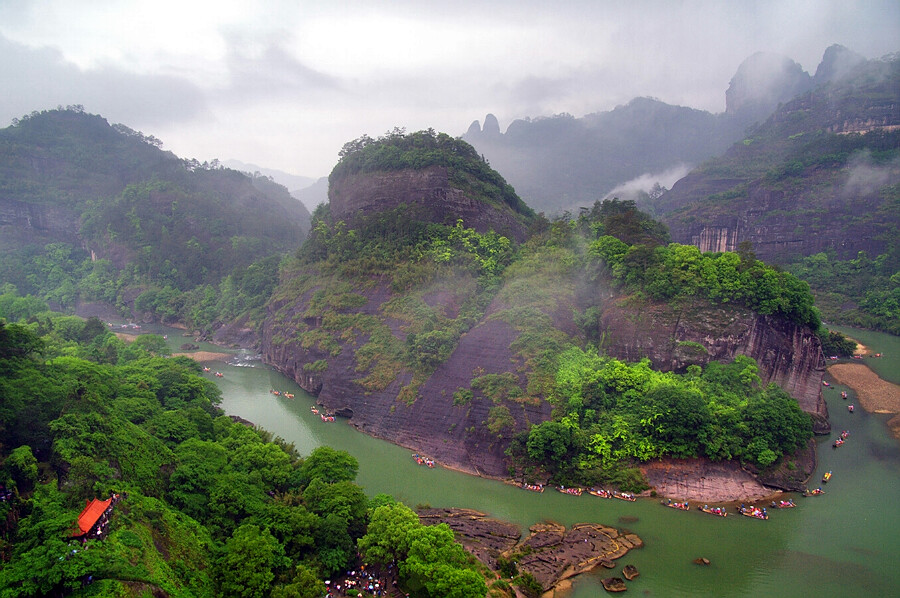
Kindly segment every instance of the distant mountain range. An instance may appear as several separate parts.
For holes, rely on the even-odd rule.
[[[554,214],[592,204],[626,182],[643,177],[647,190],[656,181],[668,187],[680,173],[723,152],[735,142],[744,138],[747,128],[764,121],[779,104],[835,79],[866,62],[865,58],[836,44],[827,49],[815,75],[810,77],[796,61],[774,54],[758,52],[743,62],[730,82],[726,94],[726,112],[719,114],[672,105],[650,98],[637,98],[612,110],[575,118],[567,114],[514,121],[503,134],[496,118],[489,114],[482,125],[475,120],[463,136],[510,182],[522,198],[537,211]]]
[[[829,252],[838,259],[852,259],[862,250],[873,257],[897,247],[900,230],[900,60],[897,55],[870,62],[832,47],[805,90],[781,105],[760,125],[756,127],[721,156],[708,161],[677,182],[671,190],[655,200],[643,203],[669,226],[674,241],[698,245],[704,251],[734,251],[744,241],[750,242],[760,259],[782,264],[820,252]]]
[[[225,167],[253,175],[256,173],[269,178],[288,189],[291,195],[302,202],[309,212],[313,211],[318,204],[328,201],[328,184],[327,177],[314,178],[288,173],[277,169],[267,168],[233,159],[222,162]]]

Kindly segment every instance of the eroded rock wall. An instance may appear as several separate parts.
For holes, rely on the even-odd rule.
[[[359,215],[367,215],[396,208],[401,205],[405,205],[420,217],[429,221],[452,225],[461,217],[466,225],[481,233],[491,230],[520,241],[524,240],[526,231],[520,218],[508,206],[493,206],[472,197],[465,192],[451,185],[447,167],[433,166],[424,169],[362,173],[348,176],[334,182],[329,189],[329,198],[331,214],[334,219],[351,221]]]
[[[461,388],[468,388],[476,375],[508,373],[522,367],[509,347],[517,333],[505,322],[487,318],[463,335],[449,359],[440,365],[418,390],[415,401],[409,404],[398,397],[402,388],[412,381],[411,371],[398,371],[395,379],[384,390],[367,390],[358,382],[366,373],[358,370],[354,352],[369,339],[363,336],[344,340],[337,356],[324,352],[318,346],[304,347],[296,332],[321,325],[317,318],[302,318],[315,288],[294,300],[270,304],[269,317],[262,329],[261,348],[263,359],[293,379],[329,411],[350,418],[350,423],[365,433],[387,440],[434,458],[442,465],[490,477],[503,477],[507,475],[504,457],[507,442],[514,432],[550,418],[549,403],[520,404],[509,401],[507,405],[516,421],[516,430],[506,435],[506,441],[499,439],[487,430],[485,424],[494,405],[492,401],[476,396],[465,404],[454,404],[454,393]],[[361,291],[369,300],[357,311],[374,316],[391,296],[388,280]],[[452,311],[457,298],[449,294],[432,297],[434,301],[447,303],[447,308]],[[328,361],[328,368],[322,371],[310,372],[305,366],[320,360]],[[399,322],[388,322],[394,335],[405,341],[406,334]]]
[[[80,223],[79,215],[63,207],[53,205],[24,202],[6,198],[0,198],[0,229],[6,234],[15,234],[22,238],[45,237],[71,242],[76,242]]]

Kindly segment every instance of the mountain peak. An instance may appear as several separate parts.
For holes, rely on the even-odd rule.
[[[814,78],[816,85],[820,85],[829,82],[838,80],[849,74],[866,61],[865,57],[852,51],[845,47],[839,44],[835,44],[826,49],[823,58],[816,71]]]
[[[732,79],[726,92],[726,113],[733,114],[739,113],[750,114],[756,119],[762,119],[769,115],[778,104],[789,100],[810,88],[812,83],[809,74],[802,69],[801,65],[789,58],[778,54],[763,52],[757,52],[743,61]]]
[[[482,131],[483,135],[488,136],[499,136],[501,133],[499,124],[498,120],[495,115],[488,113],[485,118],[484,125]]]

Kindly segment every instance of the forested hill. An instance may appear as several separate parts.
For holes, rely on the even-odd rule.
[[[260,329],[263,358],[317,397],[318,403],[363,431],[435,457],[444,465],[484,475],[579,485],[612,484],[642,487],[631,466],[654,457],[693,456],[740,460],[765,468],[782,462],[810,436],[812,414],[817,430],[828,430],[821,390],[821,345],[814,334],[820,323],[807,287],[792,276],[765,266],[749,253],[702,254],[694,247],[669,244],[666,229],[635,209],[634,203],[610,200],[572,219],[533,218],[524,243],[490,230],[480,233],[462,216],[452,225],[414,218],[416,212],[386,203],[383,211],[359,215],[348,225],[323,206],[315,211],[313,232],[294,260],[286,260]],[[643,408],[668,413],[676,403],[703,415],[676,434],[648,424]],[[756,418],[756,408],[772,412],[774,421],[791,422],[791,430],[773,437],[771,424],[757,430],[741,418]],[[697,376],[720,377],[719,362],[733,362],[728,391],[713,385],[695,394]],[[673,390],[654,404],[650,392],[661,385]],[[455,203],[436,204],[456,218]],[[364,176],[381,177],[377,169]]]
[[[276,278],[278,256],[297,249],[308,231],[310,214],[285,188],[264,177],[257,177],[208,163],[183,159],[161,149],[161,141],[75,107],[29,114],[0,132],[0,246],[3,255],[0,282],[14,284],[21,293],[37,294],[66,310],[80,302],[95,300],[134,308],[136,298],[146,293],[139,311],[154,312],[161,317],[185,320],[200,327],[210,324],[211,313],[207,288],[218,294],[229,276],[231,286],[241,287],[249,269],[265,270],[264,279]],[[239,315],[242,301],[239,297],[226,315]],[[260,288],[248,288],[243,295],[259,295]],[[250,287],[266,286],[270,283],[254,279]],[[273,256],[274,264],[253,266]],[[259,279],[259,272],[248,277]]]

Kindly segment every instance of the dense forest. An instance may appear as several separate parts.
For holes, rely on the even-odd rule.
[[[860,252],[855,259],[841,260],[832,254],[822,253],[807,257],[789,266],[788,270],[809,283],[816,295],[818,308],[829,322],[844,324],[887,332],[900,336],[900,244],[894,243],[888,252],[871,258],[864,252]]]
[[[0,596],[105,596],[163,592],[175,596],[242,596],[319,597],[325,594],[325,581],[367,562],[370,579],[417,596],[483,597],[487,591],[483,569],[458,545],[447,525],[423,526],[413,511],[385,494],[369,498],[354,481],[359,466],[351,455],[324,446],[303,457],[291,445],[265,431],[232,420],[218,410],[219,392],[215,384],[201,375],[200,366],[187,358],[167,358],[162,337],[143,334],[130,344],[117,339],[102,322],[43,311],[39,300],[5,296],[4,305],[18,304],[20,324],[0,323],[0,514]],[[74,539],[73,527],[87,499],[117,497],[108,525],[98,537]],[[363,584],[359,591],[366,596],[383,595]]]

